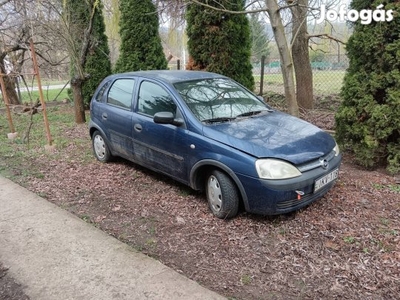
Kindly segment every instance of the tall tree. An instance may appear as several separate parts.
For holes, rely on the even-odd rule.
[[[21,104],[16,90],[16,79],[24,61],[25,61],[25,54],[29,49],[29,42],[32,37],[29,23],[29,12],[32,7],[32,2],[30,1],[22,2],[5,0],[0,3],[0,70],[2,74],[7,74],[3,79],[5,87],[5,91],[10,104]],[[32,24],[38,25],[32,20]]]
[[[336,115],[336,135],[339,143],[343,146],[352,150],[355,154],[355,159],[362,165],[366,167],[376,167],[385,164],[391,173],[400,173],[400,18],[395,16],[391,22],[377,22],[373,20],[371,24],[363,25],[359,21],[354,24],[354,32],[347,43],[347,53],[350,60],[350,64],[345,76],[342,92],[343,101]],[[358,11],[365,9],[374,11],[382,2],[378,0],[354,0],[351,7]],[[389,0],[385,6],[386,11],[393,10],[394,14],[400,12],[400,3],[396,0]]]
[[[306,109],[312,109],[314,104],[313,93],[313,76],[311,67],[308,46],[309,48],[309,38],[307,30],[307,24],[308,0],[298,0],[296,5],[290,7],[292,15],[292,55],[295,73],[296,85],[296,97],[299,107]],[[288,1],[286,2],[292,2],[292,0]]]
[[[110,65],[108,57],[108,47],[104,32],[104,23],[102,13],[102,6],[100,0],[89,0],[85,1],[77,0],[64,0],[63,18],[66,29],[63,37],[67,42],[71,63],[71,85],[75,108],[75,123],[83,123],[86,121],[85,112],[85,104],[84,99],[90,96],[84,94],[84,85],[89,79],[94,81],[88,85],[87,93],[92,94],[91,86],[94,86],[103,77],[109,73]],[[106,66],[103,70],[102,63]],[[98,60],[94,64],[93,60]]]
[[[104,8],[104,12],[106,28],[106,34],[108,38],[108,42],[110,50],[110,57],[111,65],[114,66],[118,58],[119,54],[119,50],[121,39],[120,41],[119,28],[120,15],[119,4],[119,0],[103,0]]]
[[[12,75],[14,74],[9,74],[9,70],[8,70],[7,66],[9,62],[6,58],[11,56],[13,52],[21,51],[21,55],[25,55],[23,53],[28,50],[25,47],[25,49],[20,47],[19,45],[15,45],[14,47],[10,48],[7,49],[3,48],[5,50],[0,51],[0,73],[5,75],[3,78],[4,83],[5,87],[5,91],[10,104],[20,104],[20,102],[16,89],[15,80],[17,78]]]
[[[324,38],[331,39],[332,36],[325,34],[309,35],[306,28],[307,12],[313,6],[318,6],[319,0],[314,1],[312,4],[305,0],[293,1],[289,0],[283,1],[272,0],[256,1],[249,1],[250,5],[255,9],[236,11],[229,8],[224,1],[210,0],[186,0],[190,3],[201,5],[204,7],[212,9],[222,13],[241,14],[260,12],[267,12],[274,35],[274,38],[279,52],[283,79],[285,96],[289,113],[296,116],[299,116],[299,107],[296,95],[295,73],[299,92],[298,96],[302,107],[310,107],[312,104],[312,76],[308,50],[306,47],[306,42],[308,43],[311,38]],[[284,11],[292,8],[292,17],[293,21],[292,34],[293,39],[291,44],[288,43],[288,39],[285,28],[285,23],[282,17]],[[333,1],[327,5],[332,5]]]
[[[16,91],[16,83],[24,84],[26,81],[15,81],[16,78],[30,78],[33,76],[32,71],[32,61],[29,57],[30,47],[29,48],[31,38],[35,45],[36,57],[37,55],[41,75],[57,76],[64,71],[64,61],[68,56],[65,50],[65,45],[60,37],[57,33],[61,26],[58,16],[54,14],[53,6],[60,5],[57,1],[49,0],[42,0],[39,2],[35,0],[4,0],[0,2],[0,65],[1,71],[9,73],[9,76],[4,78],[8,98],[12,104],[18,104],[19,100]]]
[[[271,25],[274,33],[274,37],[278,47],[280,57],[282,74],[283,75],[284,89],[288,110],[291,115],[298,116],[299,114],[299,110],[295,90],[294,67],[293,63],[291,50],[289,44],[288,44],[284,26],[281,15],[281,8],[276,0],[265,0],[267,7],[267,12],[270,18]]]
[[[244,14],[232,14],[224,11],[220,11],[201,6],[193,3],[188,5],[186,17],[187,21],[188,48],[191,59],[188,69],[196,69],[205,70],[222,74],[231,77],[248,88],[254,90],[254,79],[252,73],[252,67],[250,62],[251,50],[250,30],[249,21]],[[207,3],[212,6],[219,7],[223,7],[229,11],[244,11],[244,0],[223,0],[216,2],[212,2],[205,0],[197,2]]]
[[[85,73],[89,75],[89,78],[83,83],[82,92],[85,109],[89,108],[90,101],[95,90],[100,82],[111,73],[111,64],[109,54],[110,54],[107,37],[105,33],[105,25],[102,12],[103,6],[99,0],[99,4],[94,8],[93,23],[93,31],[90,38],[90,46],[84,66]]]
[[[158,30],[159,26],[158,17],[155,5],[149,0],[120,0],[120,31],[121,41],[119,57],[114,68],[116,73],[140,70],[163,69],[167,69],[167,61],[164,54]]]

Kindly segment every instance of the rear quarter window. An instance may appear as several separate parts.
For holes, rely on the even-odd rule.
[[[109,81],[103,84],[103,85],[98,92],[95,97],[95,100],[98,102],[102,102],[103,96],[105,92],[110,85],[111,81]]]

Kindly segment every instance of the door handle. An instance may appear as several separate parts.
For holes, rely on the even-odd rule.
[[[107,120],[108,116],[107,113],[103,113],[102,115],[102,119],[105,120]]]
[[[134,126],[134,130],[138,132],[141,132],[142,130],[142,126],[139,124],[135,124]]]

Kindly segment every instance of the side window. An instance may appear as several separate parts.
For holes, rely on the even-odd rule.
[[[134,80],[132,79],[117,79],[111,87],[108,94],[107,103],[124,108],[125,109],[130,109],[132,105],[132,97],[134,85]]]
[[[172,112],[175,116],[176,110],[176,105],[172,99],[169,93],[163,88],[155,83],[145,81],[141,84],[139,92],[138,111],[139,112],[152,116],[158,112]]]
[[[111,82],[112,81],[109,81],[107,82],[101,87],[99,91],[96,95],[95,99],[97,102],[101,102],[103,97],[104,93],[109,86]]]

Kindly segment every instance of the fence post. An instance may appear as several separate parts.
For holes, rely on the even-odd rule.
[[[264,68],[266,56],[264,54],[261,58],[261,68],[260,85],[260,91],[259,95],[262,96],[263,94],[264,75]]]

